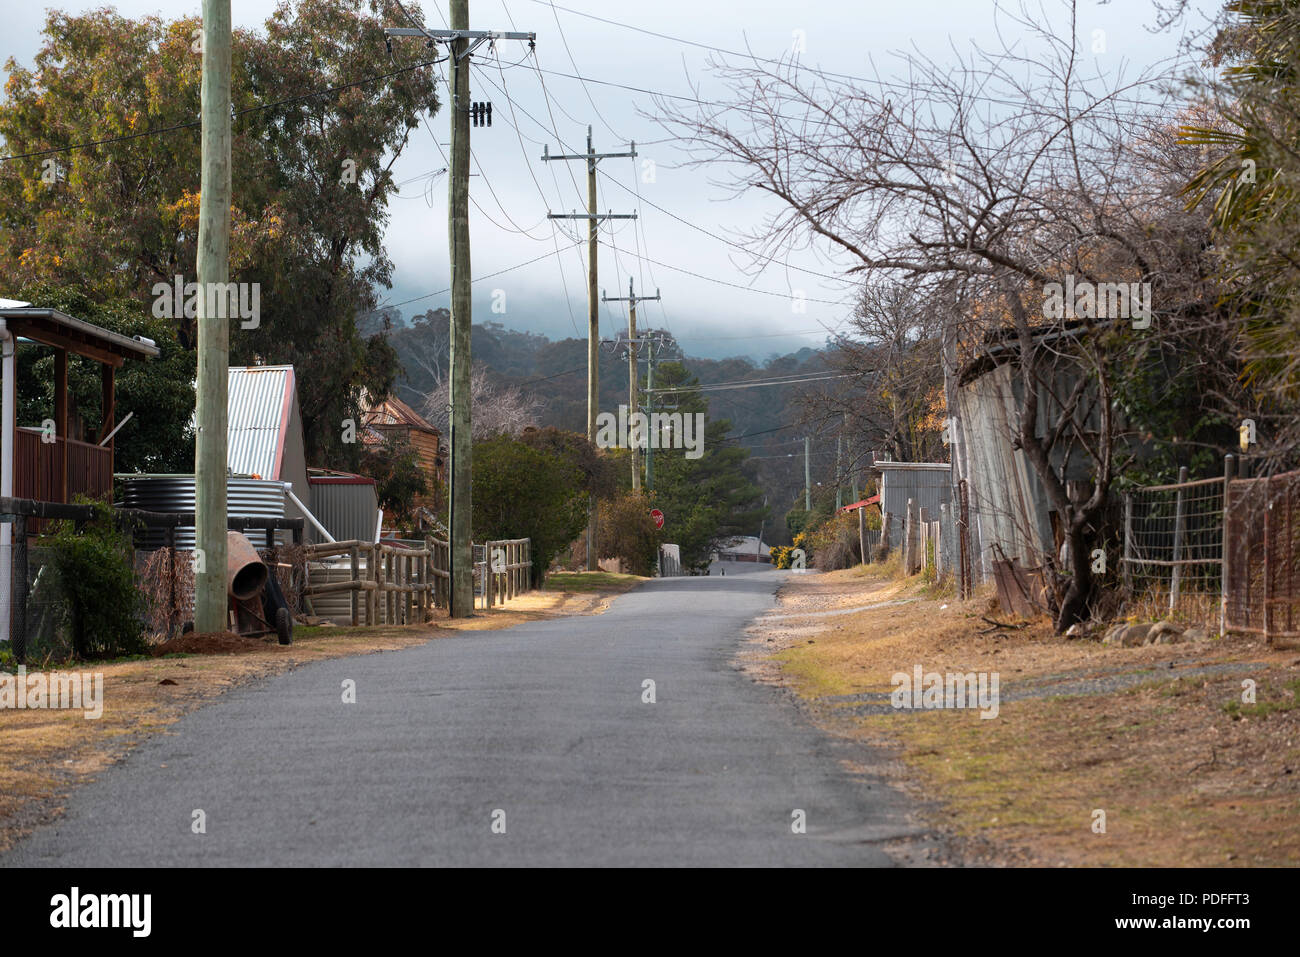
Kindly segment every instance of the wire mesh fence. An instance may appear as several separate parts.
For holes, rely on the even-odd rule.
[[[1224,478],[1210,479],[1134,489],[1125,494],[1123,574],[1131,611],[1142,617],[1158,618],[1168,616],[1184,621],[1217,626],[1220,615],[1223,578],[1224,506]]]

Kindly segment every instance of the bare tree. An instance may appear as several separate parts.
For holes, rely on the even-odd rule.
[[[1133,78],[1086,76],[1075,3],[1065,0],[1056,19],[997,9],[1002,49],[955,52],[957,63],[939,63],[917,53],[901,55],[901,80],[849,80],[770,61],[712,62],[737,95],[730,108],[659,106],[663,123],[690,141],[694,161],[732,170],[726,182],[737,193],[758,188],[778,200],[774,213],[749,240],[756,262],[780,261],[786,249],[812,241],[823,242],[848,274],[883,288],[895,282],[947,307],[941,310],[943,375],[951,416],[963,376],[994,368],[1010,369],[1008,440],[1032,467],[1066,548],[1044,548],[1040,559],[1053,589],[1056,624],[1061,631],[1087,615],[1094,592],[1091,557],[1112,484],[1128,461],[1133,442],[1120,400],[1190,291],[1181,279],[1199,258],[1204,219],[1185,214],[1169,179],[1136,144],[1149,140],[1174,115],[1165,85],[1179,64],[1164,62]],[[1048,309],[1054,294],[1092,288],[1093,298]],[[1126,296],[1097,304],[1096,289],[1122,285]],[[963,443],[993,440],[967,430]],[[1128,312],[1154,310],[1149,322]]]
[[[865,284],[847,329],[829,343],[828,364],[847,378],[832,380],[830,387],[800,392],[801,423],[811,431],[837,433],[849,440],[843,470],[862,468],[872,452],[880,452],[897,461],[938,461],[944,456],[941,440],[943,425],[943,381],[936,373],[941,361],[942,326],[937,304],[907,284]]]
[[[529,426],[536,426],[543,404],[538,398],[516,386],[503,387],[492,383],[488,368],[480,363],[474,363],[470,376],[471,422],[472,438],[478,440],[501,434],[517,434]],[[450,403],[449,380],[445,375],[425,398],[422,412],[444,435],[448,435]]]

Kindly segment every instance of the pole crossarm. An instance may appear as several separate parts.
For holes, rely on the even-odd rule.
[[[637,156],[634,140],[630,145],[630,152],[599,153],[591,152],[583,154],[573,154],[551,155],[549,151],[549,146],[544,144],[544,150],[541,161],[582,160],[587,160],[590,166],[594,167],[595,163],[601,159],[612,158],[633,158]]]
[[[629,296],[625,297],[609,297],[602,292],[602,302],[628,302],[634,306],[639,302],[650,301],[659,301],[661,298],[658,288],[654,296],[637,296],[633,291],[631,278],[629,280]],[[638,345],[651,340],[644,337],[639,337],[634,340]]]
[[[398,36],[422,37],[429,41],[428,46],[432,46],[433,41],[443,41],[449,43],[462,40],[469,41],[463,50],[454,55],[457,63],[469,56],[484,42],[495,43],[497,39],[514,40],[527,40],[531,49],[535,49],[536,41],[536,33],[444,29],[440,30],[435,29],[394,27],[385,29],[386,43],[391,44],[391,37]]]
[[[441,40],[469,39],[474,40],[494,40],[499,39],[535,41],[536,33],[437,29],[428,29],[393,27],[384,29],[387,36],[421,36]]]
[[[607,219],[637,219],[637,213],[627,214],[615,214],[611,212],[604,214],[581,214],[577,213],[563,214],[548,213],[547,219],[566,219],[589,220],[599,221]]]

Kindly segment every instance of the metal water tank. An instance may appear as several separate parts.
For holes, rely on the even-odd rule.
[[[150,511],[192,513],[195,509],[195,479],[193,475],[126,475],[124,479],[123,507]],[[280,481],[245,478],[228,478],[227,483],[227,515],[233,517],[285,518],[286,489],[292,484]],[[165,528],[154,527],[139,532],[136,537],[137,547],[149,551],[166,545]],[[195,544],[195,529],[190,525],[176,528],[176,545],[177,549],[192,550]],[[276,531],[276,541],[286,545],[292,541],[292,532],[287,530]],[[256,532],[250,532],[251,539],[258,548],[262,546],[265,537]]]

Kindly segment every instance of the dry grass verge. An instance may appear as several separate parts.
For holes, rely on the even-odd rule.
[[[932,823],[950,837],[956,860],[1001,864],[1161,866],[1294,865],[1300,856],[1300,656],[1245,639],[1124,649],[1054,636],[1046,621],[1014,622],[990,613],[985,595],[965,602],[927,598],[917,578],[904,583],[863,568],[790,580],[775,613],[755,623],[741,666],[792,689],[825,728],[895,750],[897,781],[930,803]],[[895,711],[887,705],[892,675],[920,664],[925,672],[999,672],[1001,703],[997,719],[984,720],[976,710]],[[1256,682],[1256,704],[1242,704],[1242,681]],[[1023,627],[990,629],[984,616]],[[1105,812],[1106,832],[1093,831],[1098,810]]]

